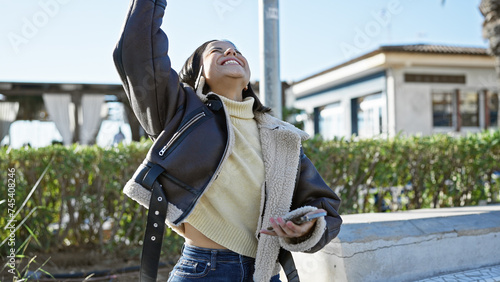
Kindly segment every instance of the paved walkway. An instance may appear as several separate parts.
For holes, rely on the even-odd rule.
[[[458,272],[434,277],[417,281],[420,282],[434,282],[441,281],[439,282],[447,281],[445,282],[451,281],[455,282],[456,281],[469,281],[492,282],[500,282],[500,265],[487,267],[466,271]]]

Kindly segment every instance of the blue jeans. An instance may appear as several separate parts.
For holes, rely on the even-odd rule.
[[[200,281],[207,282],[249,282],[253,281],[252,277],[254,272],[255,259],[250,257],[244,256],[229,250],[210,249],[187,245],[185,244],[182,251],[182,254],[169,276],[168,282]],[[270,282],[280,282],[279,274],[272,277]]]

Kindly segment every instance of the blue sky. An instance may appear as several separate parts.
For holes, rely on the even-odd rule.
[[[486,47],[488,42],[481,37],[482,16],[478,10],[479,0],[448,0],[443,6],[440,0],[323,0],[281,0],[280,7],[281,78],[288,81],[298,80],[368,52],[381,45],[423,43]],[[108,83],[120,83],[110,56],[120,33],[130,1],[106,0],[0,0],[0,81]],[[209,39],[228,39],[234,42],[251,63],[252,81],[259,78],[259,66],[258,1],[254,0],[169,0],[163,26],[171,40],[171,56],[174,68],[178,70],[192,51],[203,42]]]

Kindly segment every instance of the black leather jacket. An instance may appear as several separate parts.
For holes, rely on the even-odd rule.
[[[203,193],[216,178],[224,161],[230,153],[231,133],[230,122],[226,114],[224,106],[216,95],[210,94],[204,97],[199,97],[190,86],[179,83],[178,74],[172,69],[168,53],[169,42],[166,35],[160,28],[166,5],[166,0],[133,0],[121,38],[114,52],[114,60],[132,108],[145,131],[155,142],[131,181],[127,185],[129,190],[128,194],[143,205],[148,206],[147,174],[152,174],[150,168],[158,163],[164,170],[158,178],[164,189],[170,205],[166,221],[171,225],[178,226],[187,217]],[[299,143],[297,151],[297,166],[291,171],[296,171],[291,180],[291,200],[278,210],[290,211],[305,206],[311,206],[324,209],[329,213],[325,218],[326,225],[315,245],[300,251],[313,252],[318,251],[338,234],[342,220],[337,212],[340,204],[340,199],[324,182],[311,162],[303,153],[300,147],[300,138],[297,137]],[[260,114],[263,120],[278,124],[269,130],[281,129],[293,132],[289,124],[279,121],[266,114]],[[262,222],[270,216],[284,216],[280,214],[266,214],[267,206],[263,205],[259,227],[262,227]],[[267,190],[274,185],[283,186],[279,183],[266,183]],[[267,127],[268,123],[260,121],[261,128]]]

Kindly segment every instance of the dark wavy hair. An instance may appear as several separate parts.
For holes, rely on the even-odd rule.
[[[185,83],[195,89],[195,85],[202,65],[203,53],[208,45],[212,42],[218,41],[220,40],[209,40],[198,47],[191,55],[186,61],[179,74],[180,82]],[[242,97],[244,98],[249,97],[253,97],[255,101],[253,105],[253,111],[264,112],[270,112],[271,108],[264,106],[253,90],[249,82],[246,90],[243,90]],[[210,91],[210,87],[205,83],[202,93],[207,93]]]

